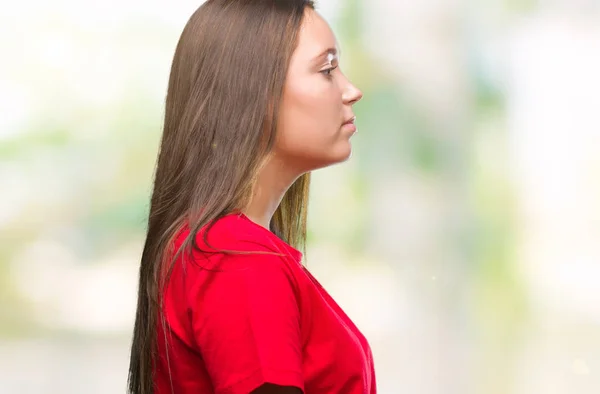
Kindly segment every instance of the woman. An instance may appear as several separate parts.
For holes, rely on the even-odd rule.
[[[168,88],[163,136],[157,164],[147,235],[141,262],[138,302],[129,370],[129,392],[137,394],[190,393],[317,393],[372,394],[376,392],[372,356],[367,340],[300,262],[306,235],[306,212],[310,171],[349,159],[351,152],[350,138],[356,130],[351,106],[363,96],[339,70],[335,36],[325,21],[316,13],[310,0],[208,0],[197,10],[186,25],[175,52]]]

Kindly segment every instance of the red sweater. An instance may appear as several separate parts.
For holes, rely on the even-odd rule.
[[[246,255],[210,254],[195,251],[176,260],[165,294],[165,325],[159,324],[158,337],[158,356],[155,365],[155,394],[246,394],[265,383],[297,387],[307,394],[337,393],[350,394],[376,394],[376,388],[372,354],[367,340],[331,297],[301,263],[302,254],[269,231],[241,214],[230,214],[219,220],[208,233],[209,243],[216,248],[260,252]],[[190,233],[184,229],[175,240],[177,248]],[[198,246],[209,249],[202,240],[202,230],[197,237]],[[282,255],[265,254],[275,252]]]

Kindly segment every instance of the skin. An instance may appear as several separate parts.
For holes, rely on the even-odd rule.
[[[291,58],[286,80],[279,116],[278,133],[273,152],[265,161],[264,165],[257,175],[257,181],[252,199],[244,211],[245,215],[258,224],[268,229],[272,217],[287,190],[299,176],[307,172],[345,161],[350,157],[352,151],[350,139],[356,130],[353,124],[343,124],[354,117],[352,106],[362,98],[362,92],[345,77],[338,65],[337,44],[335,36],[327,22],[314,10],[307,9],[298,37],[298,44]]]

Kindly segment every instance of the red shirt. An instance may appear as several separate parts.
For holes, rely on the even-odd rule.
[[[366,339],[343,311],[317,281],[301,264],[302,254],[269,231],[241,214],[230,214],[219,220],[208,233],[209,243],[216,248],[257,252],[276,252],[284,255],[262,254],[230,255],[222,253],[210,254],[197,251],[177,259],[165,293],[165,329],[159,324],[157,362],[155,366],[155,394],[247,394],[265,383],[298,387],[306,393],[376,394],[376,388],[372,354]],[[177,248],[189,234],[189,230],[183,230],[175,241]],[[209,249],[202,241],[202,230],[197,237],[198,246]],[[165,337],[168,346],[165,352]]]

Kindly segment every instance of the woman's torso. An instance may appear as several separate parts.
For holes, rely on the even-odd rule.
[[[165,294],[165,324],[159,324],[158,337],[158,356],[155,370],[156,394],[208,393],[247,393],[263,382],[301,386],[306,394],[319,393],[376,394],[376,388],[372,354],[367,340],[333,299],[310,273],[301,264],[301,253],[243,215],[233,214],[220,219],[209,233],[210,244],[218,248],[282,253],[283,257],[260,254],[226,256],[220,252],[207,259],[202,253],[195,253],[183,263],[182,257],[176,261]],[[265,276],[261,275],[262,263],[267,260],[274,262],[265,265]],[[284,287],[279,298],[279,287],[272,282],[281,282]],[[179,244],[187,234],[183,232],[178,239]]]

